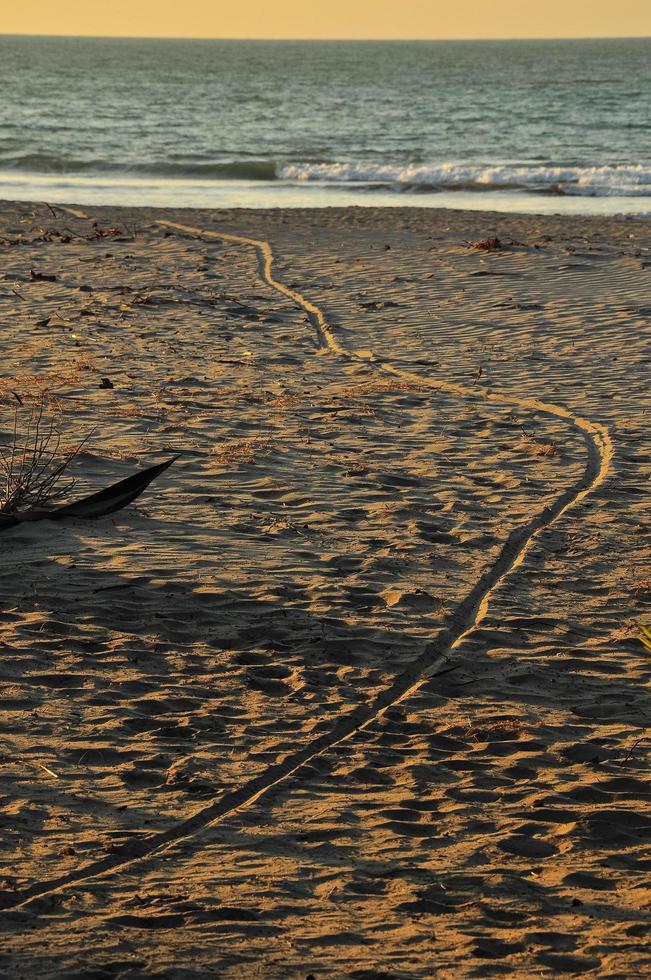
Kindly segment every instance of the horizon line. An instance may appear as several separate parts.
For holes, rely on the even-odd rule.
[[[454,37],[436,37],[426,38],[404,37],[245,37],[235,36],[223,37],[183,35],[75,34],[62,33],[60,34],[23,32],[0,33],[0,38],[80,39],[107,40],[171,40],[198,41],[275,42],[281,43],[296,42],[302,43],[311,42],[351,42],[368,43],[379,42],[386,43],[397,42],[420,43],[525,41],[529,42],[611,40],[651,40],[651,34],[629,35],[588,35],[566,36]]]

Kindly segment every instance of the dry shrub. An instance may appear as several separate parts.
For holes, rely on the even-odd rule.
[[[30,406],[19,405],[15,410],[9,444],[0,448],[0,513],[11,515],[21,511],[37,509],[67,496],[74,489],[75,481],[67,476],[67,470],[88,439],[84,439],[71,447],[64,445],[61,432],[56,419],[48,410],[47,396],[43,395]]]

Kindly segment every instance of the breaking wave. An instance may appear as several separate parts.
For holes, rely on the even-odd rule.
[[[405,164],[356,161],[348,162],[298,162],[280,163],[270,160],[251,159],[224,161],[181,159],[118,162],[114,160],[62,158],[44,153],[11,155],[0,153],[0,171],[36,175],[143,177],[153,179],[195,181],[275,181],[345,185],[351,190],[381,187],[398,192],[411,191],[521,191],[572,196],[625,197],[651,196],[651,165],[564,166],[524,164],[466,164],[457,162]]]
[[[398,189],[447,190],[525,190],[533,192],[589,196],[651,196],[651,167],[641,165],[587,166],[478,165],[455,163],[402,165],[353,162],[349,163],[292,163],[279,168],[278,176],[285,180],[334,183],[391,185]]]

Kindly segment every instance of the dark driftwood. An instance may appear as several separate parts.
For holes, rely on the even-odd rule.
[[[56,521],[68,518],[77,518],[94,519],[110,514],[123,508],[133,501],[146,489],[148,485],[170,466],[179,456],[175,456],[167,461],[144,470],[114,484],[109,487],[71,504],[45,509],[34,510],[15,515],[0,514],[0,531],[10,528],[22,523],[46,519]]]

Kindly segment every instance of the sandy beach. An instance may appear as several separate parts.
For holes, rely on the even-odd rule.
[[[179,453],[179,458],[134,504],[106,519],[28,522],[2,532],[0,670],[0,977],[105,980],[232,978],[418,978],[586,976],[620,978],[651,975],[649,895],[651,668],[635,624],[651,622],[651,223],[645,219],[545,217],[407,208],[188,211],[0,204],[1,437],[5,448],[35,404],[44,403],[68,445],[88,439],[71,467],[79,496]]]

